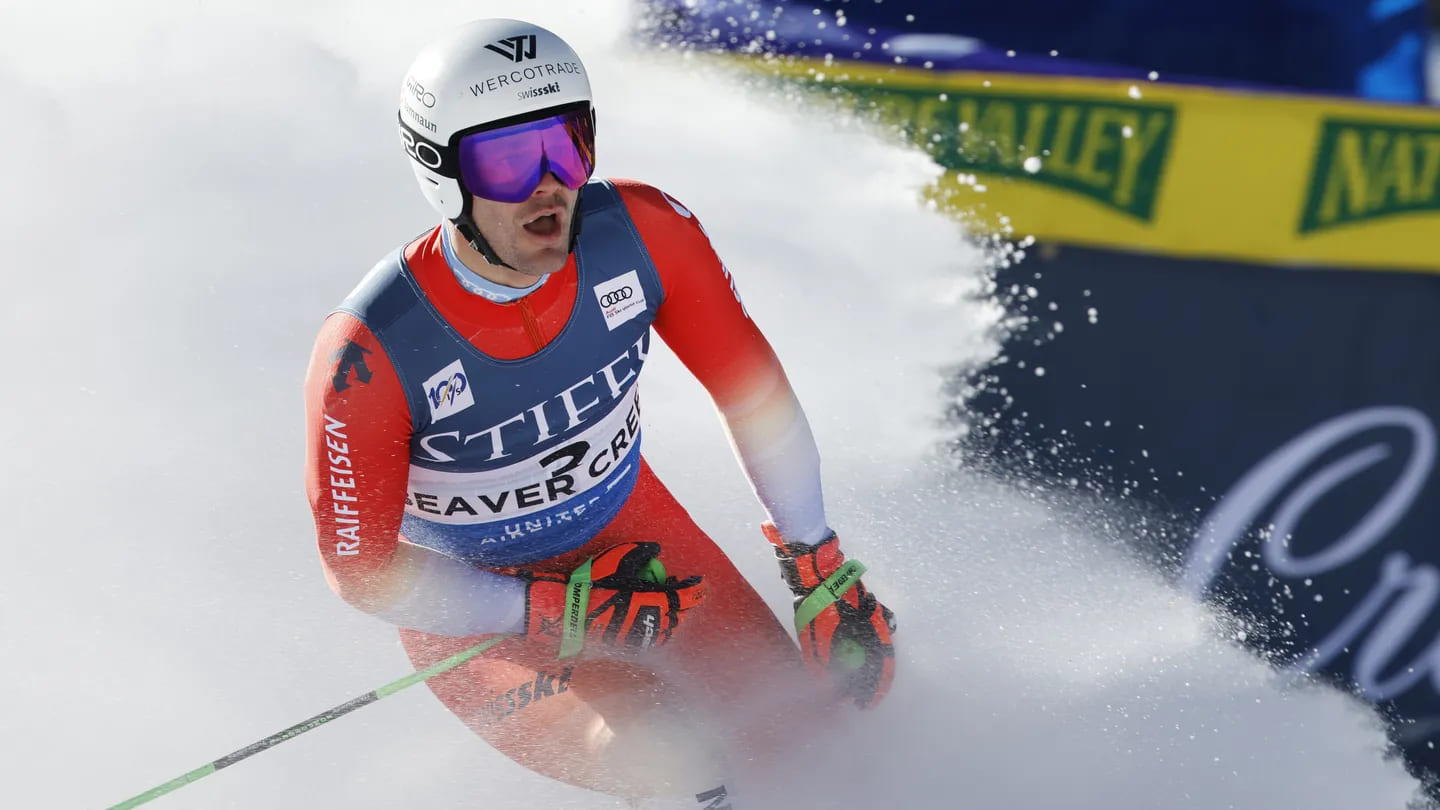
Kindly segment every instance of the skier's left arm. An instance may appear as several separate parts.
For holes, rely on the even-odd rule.
[[[687,208],[655,189],[637,184],[617,184],[658,269],[665,296],[654,323],[658,334],[709,393],[719,412],[738,459],[768,516],[763,532],[775,546],[785,580],[796,596],[798,634],[808,662],[834,679],[847,697],[864,707],[882,698],[893,676],[892,617],[860,581],[855,564],[847,562],[826,519],[820,479],[819,453],[805,414],[772,347],[746,311],[732,276],[714,251],[701,225]],[[823,595],[833,591],[838,597],[827,600]]]

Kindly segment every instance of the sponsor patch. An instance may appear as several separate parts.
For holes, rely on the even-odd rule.
[[[598,302],[602,309],[607,328],[611,331],[646,311],[646,299],[636,271],[633,270],[618,277],[596,285],[594,291]]]
[[[433,422],[437,422],[474,405],[473,395],[468,377],[460,360],[458,358],[425,381],[424,389]]]

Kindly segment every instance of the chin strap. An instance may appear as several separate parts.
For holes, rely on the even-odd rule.
[[[465,212],[452,220],[461,236],[490,263],[519,271],[500,258],[480,232],[471,215],[467,203]],[[584,188],[582,187],[573,213],[567,252],[573,253],[581,231]]]
[[[469,245],[478,252],[491,264],[505,267],[513,270],[517,269],[500,259],[488,242],[480,233],[468,212],[452,220],[462,238],[466,240]]]

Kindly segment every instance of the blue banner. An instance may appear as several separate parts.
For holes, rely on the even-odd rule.
[[[1009,0],[1001,3],[973,0],[889,0],[883,3],[819,0],[643,0],[653,11],[650,33],[657,39],[703,42],[740,50],[754,46],[785,53],[887,61],[899,54],[938,64],[962,54],[971,63],[1009,59],[1046,59],[1053,51],[1068,62],[1089,63],[1090,68],[1065,67],[1067,73],[1104,76],[1106,70],[1143,75],[1153,70],[1169,81],[1255,85],[1411,103],[1426,103],[1426,51],[1429,28],[1424,0]]]
[[[1032,319],[1029,332],[1010,340],[1006,358],[994,366],[973,411],[989,417],[983,450],[1009,467],[1172,516],[1138,535],[1141,546],[1191,592],[1220,602],[1244,621],[1244,640],[1284,665],[1316,674],[1354,690],[1395,718],[1393,734],[1414,767],[1440,770],[1440,628],[1440,480],[1436,474],[1436,420],[1440,418],[1440,381],[1433,354],[1440,341],[1440,278],[1435,275],[1250,266],[1051,246],[1000,274],[998,281]]]

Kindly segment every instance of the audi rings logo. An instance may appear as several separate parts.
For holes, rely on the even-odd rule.
[[[435,96],[426,90],[424,86],[411,77],[407,76],[405,80],[405,86],[415,98],[420,103],[427,108],[434,108],[436,101]]]
[[[600,302],[603,307],[610,307],[632,298],[634,294],[633,288],[629,286],[625,286],[600,296]]]
[[[611,331],[648,311],[645,292],[636,269],[606,280],[596,285],[593,289],[607,328]]]

